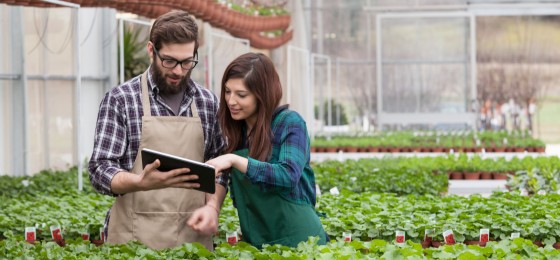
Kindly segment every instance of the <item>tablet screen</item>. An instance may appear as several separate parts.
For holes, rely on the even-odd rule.
[[[199,179],[190,182],[199,183],[200,187],[194,189],[213,194],[215,191],[215,168],[208,164],[173,155],[150,149],[144,148],[141,150],[142,163],[143,169],[148,164],[153,163],[156,159],[160,159],[160,164],[159,171],[168,171],[180,168],[189,168],[190,170],[189,174],[194,174],[198,175]]]

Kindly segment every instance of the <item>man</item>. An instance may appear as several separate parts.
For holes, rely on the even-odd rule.
[[[151,29],[147,50],[152,60],[150,68],[142,74],[109,91],[101,103],[97,121],[94,148],[89,165],[90,181],[97,191],[103,194],[117,196],[116,201],[107,214],[105,227],[108,243],[125,243],[132,240],[137,240],[154,249],[171,248],[187,242],[199,242],[212,251],[213,247],[211,235],[217,231],[218,214],[226,192],[227,176],[221,175],[216,181],[216,194],[208,194],[195,190],[198,184],[184,182],[197,179],[196,175],[185,175],[190,169],[177,169],[167,172],[157,171],[160,164],[159,159],[142,169],[140,148],[148,148],[199,161],[206,161],[217,156],[225,144],[216,119],[218,104],[216,95],[190,80],[191,71],[197,65],[198,28],[194,20],[185,11],[172,11],[157,18]]]

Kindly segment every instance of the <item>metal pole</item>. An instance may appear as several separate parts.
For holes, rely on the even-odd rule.
[[[11,54],[14,70],[21,72],[20,84],[12,84],[12,93],[13,97],[11,103],[11,118],[9,121],[12,125],[13,136],[11,143],[12,172],[16,175],[20,175],[24,176],[29,174],[28,169],[28,135],[27,131],[28,125],[28,112],[27,105],[28,101],[27,88],[26,57],[24,52],[23,41],[24,43],[23,28],[23,7],[15,7],[10,19],[12,25],[11,30],[11,35],[13,50]]]
[[[367,73],[367,85],[366,89],[367,101],[366,119],[367,130],[369,133],[370,125],[370,116],[372,113],[373,108],[372,107],[372,101],[371,88],[373,84],[372,83],[372,74],[374,73]],[[371,17],[369,13],[368,13],[366,17],[367,17],[366,27],[367,33],[367,38],[366,42],[367,46],[366,50],[367,52],[367,59],[371,59],[372,54],[371,53],[371,38],[370,34],[371,28]]]
[[[335,93],[341,93],[340,90],[340,59],[337,57],[335,61],[336,63],[336,85],[335,83],[336,89]],[[340,107],[341,106],[337,105],[336,110],[336,125],[339,126],[340,126],[341,122],[340,121]]]
[[[76,15],[76,19],[74,31],[75,35],[74,39],[75,53],[75,68],[76,78],[74,103],[75,111],[75,133],[76,151],[78,167],[78,190],[81,191],[83,190],[83,182],[82,178],[83,168],[83,163],[81,155],[81,122],[80,118],[81,110],[80,104],[81,94],[81,66],[80,68],[81,59],[80,50],[81,52],[80,41],[80,7],[78,6],[75,10]]]
[[[327,93],[328,98],[327,103],[328,101],[328,108],[327,115],[328,117],[327,122],[328,126],[332,126],[332,71],[331,60],[329,56],[327,66],[327,79],[328,95]]]
[[[471,73],[471,99],[476,101],[477,93],[477,64],[476,55],[477,51],[476,38],[476,15],[470,15],[470,44],[471,50],[470,57],[471,69],[470,67]],[[476,129],[476,121],[478,115],[478,111],[475,111],[474,122],[471,122]]]
[[[124,63],[124,23],[123,19],[119,19],[118,23],[119,29],[119,85],[124,83],[125,82]]]
[[[76,20],[74,24],[74,66],[74,70],[76,75],[76,79],[74,95],[74,110],[75,108],[74,121],[75,153],[78,166],[78,190],[82,192],[83,186],[82,174],[83,170],[83,164],[80,152],[81,148],[80,135],[81,137],[80,124],[81,124],[80,117],[80,100],[81,78],[80,64],[81,60],[80,51],[80,14],[79,16],[80,5],[69,3],[64,1],[50,0],[44,0],[42,1],[57,4],[75,9],[76,16]]]
[[[309,87],[311,90],[309,95],[307,96],[310,100],[311,101],[307,103],[311,103],[312,109],[312,116],[313,120],[312,125],[314,125],[315,119],[314,107],[315,101],[315,88],[316,84],[315,75],[315,60],[316,54],[312,52],[310,60],[310,81],[311,83]],[[318,118],[320,122],[323,118],[322,117],[323,112],[322,103],[322,94],[320,97],[318,109],[319,114]]]
[[[376,65],[377,87],[377,118],[378,128],[381,132],[383,124],[381,115],[382,113],[382,98],[383,94],[382,89],[382,46],[381,18],[378,14],[376,17]]]
[[[287,61],[288,65],[287,70],[287,83],[286,88],[287,92],[286,103],[289,104],[291,103],[291,88],[292,76],[291,69],[289,65],[293,63],[292,58],[291,52],[292,50],[292,46],[289,45],[287,49]]]
[[[44,115],[43,128],[44,126],[43,137],[45,142],[45,146],[43,150],[44,154],[45,165],[47,169],[51,169],[50,156],[49,152],[50,150],[50,142],[49,138],[50,134],[49,123],[49,113],[50,113],[48,100],[49,100],[47,80],[42,80],[41,85],[42,83],[43,95],[43,109],[45,116]],[[48,60],[47,52],[41,52],[42,56],[42,75],[46,75],[46,68],[48,65],[47,58]],[[32,80],[31,75],[27,75],[28,80]],[[46,41],[46,37],[50,35],[46,33],[44,35]]]

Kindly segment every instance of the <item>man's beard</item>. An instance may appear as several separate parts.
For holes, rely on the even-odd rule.
[[[180,92],[184,88],[188,87],[188,81],[190,77],[192,70],[188,71],[186,75],[179,81],[177,85],[171,85],[166,82],[166,77],[164,73],[155,60],[154,60],[152,64],[152,77],[154,82],[159,89],[159,94],[176,94]],[[172,72],[170,75],[175,76]],[[179,66],[181,65],[176,65]]]

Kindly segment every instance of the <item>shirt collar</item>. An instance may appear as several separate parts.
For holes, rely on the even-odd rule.
[[[272,118],[274,119],[278,114],[287,109],[288,109],[289,105],[287,104],[277,107],[273,113],[273,114]]]

